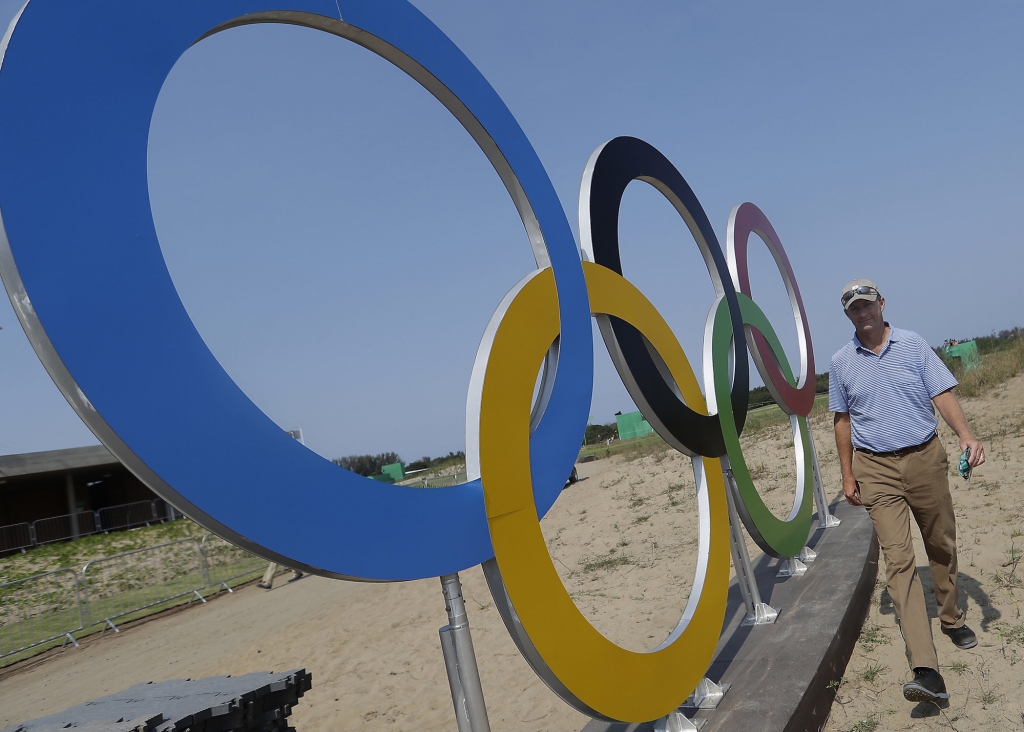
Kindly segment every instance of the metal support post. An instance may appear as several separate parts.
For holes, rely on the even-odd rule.
[[[697,732],[705,726],[708,720],[701,718],[691,720],[680,712],[676,711],[656,721],[654,727],[654,732]]]
[[[489,722],[462,592],[459,577],[457,573],[440,577],[449,625],[440,629],[441,643],[453,699],[459,732],[490,732]]]
[[[841,520],[836,518],[829,510],[829,506],[822,479],[813,436],[810,431],[809,420],[807,426],[811,451],[812,470],[814,486],[814,494],[819,522],[817,529],[833,528],[840,525]]]
[[[735,479],[730,467],[723,470],[726,483],[726,492],[729,514],[731,550],[739,587],[745,603],[747,614],[746,618],[742,621],[742,625],[752,625],[773,624],[778,616],[778,610],[762,602],[756,582],[740,524],[733,491],[736,487]]]
[[[72,534],[72,538],[78,539],[80,535],[79,525],[76,510],[76,495],[73,477],[71,473],[65,475],[65,484],[66,498],[69,506],[68,510]]]
[[[65,639],[61,646],[62,650],[66,646],[68,642],[72,643],[76,647],[80,647],[80,645],[70,632],[64,634]]]
[[[466,707],[466,703],[461,680],[459,679],[457,654],[454,637],[454,632],[451,627],[446,625],[439,630],[441,645],[457,720],[458,732],[472,732]]]

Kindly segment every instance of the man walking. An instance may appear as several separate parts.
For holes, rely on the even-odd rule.
[[[904,685],[904,697],[911,701],[936,701],[948,698],[938,663],[921,583],[918,576],[910,526],[911,514],[920,528],[930,564],[941,629],[961,649],[975,647],[978,638],[965,623],[965,612],[958,607],[956,524],[947,478],[948,462],[944,447],[936,436],[935,407],[958,436],[961,450],[969,450],[969,463],[972,468],[985,462],[984,449],[975,437],[952,390],[958,382],[924,340],[914,332],[891,327],[883,318],[885,301],[872,281],[856,280],[843,287],[841,303],[857,334],[833,356],[830,371],[829,408],[834,414],[834,426],[845,496],[851,505],[867,507],[886,562],[887,587],[895,609],[914,679]]]
[[[268,565],[261,582],[257,583],[257,587],[268,590],[272,589],[273,581],[278,568],[278,564],[273,562]],[[303,572],[297,569],[292,569],[293,577],[288,580],[289,583],[297,580],[304,576]]]

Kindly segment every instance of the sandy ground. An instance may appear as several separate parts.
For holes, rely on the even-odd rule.
[[[207,603],[85,641],[81,649],[70,649],[0,672],[0,727],[51,713],[142,681],[306,667],[313,675],[313,687],[291,718],[299,732],[338,730],[452,730],[456,727],[436,630],[447,622],[438,580],[386,585],[347,583],[311,577],[287,584],[283,575],[269,593],[251,586]],[[1024,493],[1020,485],[1024,440],[1024,377],[1018,377],[988,396],[965,405],[989,452],[989,461],[969,483],[952,478],[960,528],[962,585],[971,623],[982,641],[977,649],[957,652],[942,635],[937,644],[953,703],[938,717],[901,699],[907,664],[888,598],[878,585],[865,631],[841,683],[828,730],[968,728],[984,723],[985,729],[1016,730],[1024,726],[1024,705],[1018,696],[1024,684],[1024,622],[1021,618],[1024,568],[1011,565],[1012,547],[1024,547],[1024,536],[1011,536],[1024,528]],[[688,458],[667,452],[631,458],[616,457],[580,465],[581,481],[567,490],[542,524],[554,562],[578,606],[603,634],[627,648],[642,650],[656,646],[678,621],[692,581],[697,533],[693,476]],[[579,730],[588,720],[557,699],[531,671],[506,634],[478,567],[461,574],[493,730]],[[796,477],[789,428],[776,428],[744,436],[746,458],[769,508],[782,517],[789,512]],[[838,490],[838,471],[828,416],[815,419],[814,430],[826,484]],[[956,447],[948,432],[942,434],[952,455]],[[927,566],[920,567],[926,586],[930,585]]]

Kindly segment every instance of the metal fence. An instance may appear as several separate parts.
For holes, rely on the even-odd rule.
[[[161,499],[157,499],[102,508],[97,511],[81,511],[71,514],[40,519],[34,522],[0,526],[0,554],[43,544],[73,539],[86,535],[123,529],[183,518],[182,514]]]
[[[96,533],[101,530],[95,512],[89,511],[80,512],[38,520],[32,523],[34,544],[44,544]]]
[[[157,512],[156,501],[142,501],[133,503],[114,506],[100,509],[96,512],[103,531],[107,531],[130,528],[136,526],[147,525],[161,521]]]
[[[12,551],[26,548],[32,545],[32,535],[31,528],[29,523],[19,523],[0,527],[0,552]]]
[[[201,541],[201,549],[206,572],[205,579],[206,587],[222,587],[230,592],[232,591],[228,583],[252,574],[263,572],[267,566],[267,561],[212,534],[206,534]]]
[[[77,646],[73,633],[84,629],[81,597],[78,578],[72,569],[60,569],[0,585],[0,658],[52,641],[63,638]]]
[[[0,584],[0,658],[63,638],[78,646],[73,634],[96,625],[104,625],[119,633],[114,621],[151,608],[185,598],[207,602],[200,591],[214,588],[231,590],[230,583],[264,571],[266,561],[209,533],[200,540],[188,538],[87,562],[80,575],[71,569],[62,569],[11,582]]]
[[[412,487],[435,488],[452,486],[466,481],[467,475],[464,471],[453,474],[443,475],[436,475],[420,478],[413,482],[406,484]]]
[[[206,602],[199,590],[206,588],[203,557],[199,540],[189,538],[91,561],[82,569],[82,583],[89,625],[105,624],[116,631],[115,619],[186,596]]]

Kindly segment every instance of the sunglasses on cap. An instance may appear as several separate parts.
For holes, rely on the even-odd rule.
[[[865,295],[875,295],[877,300],[879,293],[876,288],[870,286],[862,285],[845,292],[842,296],[841,303],[844,307],[856,296]]]

